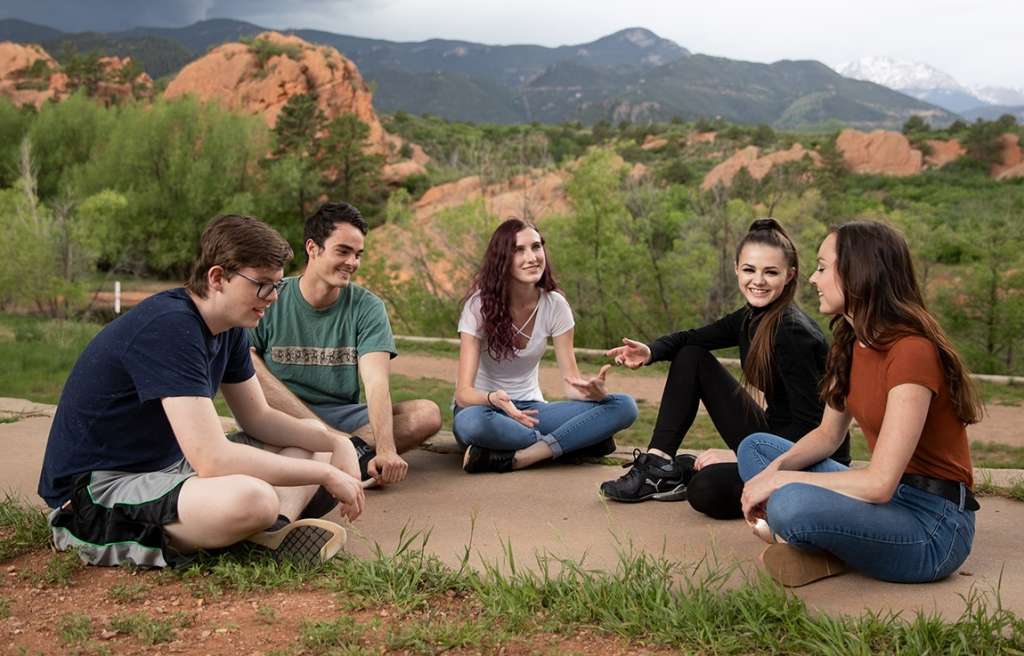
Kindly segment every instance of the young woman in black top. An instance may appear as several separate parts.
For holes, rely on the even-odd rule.
[[[743,486],[736,463],[735,450],[748,434],[765,430],[795,441],[821,422],[823,406],[818,393],[828,348],[823,332],[794,302],[800,264],[794,244],[775,219],[758,219],[736,246],[735,265],[739,287],[747,305],[707,326],[666,335],[648,345],[628,339],[606,353],[618,364],[633,368],[664,360],[672,361],[648,452],[636,450],[628,474],[600,486],[605,498],[623,502],[688,500],[696,510],[720,519],[743,517],[740,502]],[[703,404],[729,449],[708,449],[698,457],[675,454],[696,417],[699,401]],[[738,346],[746,389],[711,355],[711,350]],[[850,462],[848,437],[832,457],[843,464]],[[764,409],[748,392],[751,387],[764,395]]]

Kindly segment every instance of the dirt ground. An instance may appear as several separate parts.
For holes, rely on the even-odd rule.
[[[336,621],[340,617],[352,618],[361,628],[347,634],[353,642],[373,653],[411,653],[404,649],[391,649],[401,643],[400,628],[423,620],[467,622],[479,612],[470,602],[454,595],[431,600],[427,609],[408,611],[392,606],[354,608],[336,593],[321,589],[255,591],[246,593],[214,591],[200,582],[187,584],[156,572],[133,572],[122,569],[98,568],[79,569],[67,585],[44,584],[40,581],[51,554],[40,552],[9,561],[1,571],[0,595],[10,603],[10,616],[0,620],[0,652],[34,654],[204,654],[208,656],[262,655],[276,651],[303,653],[302,629],[307,623]],[[586,654],[591,655],[676,653],[669,650],[641,648],[621,640],[585,629],[564,635],[538,634],[502,643],[502,654]],[[153,644],[147,634],[118,630],[118,619],[135,613],[170,627],[169,640]],[[74,642],[67,639],[71,632],[60,628],[74,617],[87,616],[91,621]],[[447,651],[454,654],[482,653],[479,647],[468,646]],[[362,632],[362,639],[350,637]]]

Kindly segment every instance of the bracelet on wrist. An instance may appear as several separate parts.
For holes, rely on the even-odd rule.
[[[494,392],[493,391],[489,391],[486,396],[487,402],[490,407],[495,408],[494,404],[491,400],[491,396]]]

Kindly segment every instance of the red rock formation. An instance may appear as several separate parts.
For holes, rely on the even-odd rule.
[[[273,126],[281,110],[291,96],[315,91],[319,107],[330,120],[344,113],[355,113],[370,129],[369,139],[373,152],[390,155],[389,140],[372,106],[372,94],[355,65],[336,50],[326,46],[315,46],[297,37],[266,31],[254,38],[252,45],[231,43],[220,46],[183,68],[167,87],[165,97],[172,98],[190,94],[204,100],[216,100],[227,108],[261,115],[269,126]],[[267,43],[272,48],[283,53],[267,57],[263,63],[256,52]]]
[[[1001,181],[1016,178],[1020,178],[1024,177],[1024,163],[1020,163],[1013,167],[1001,171],[996,177],[996,179]]]
[[[668,144],[668,140],[662,137],[659,137],[655,135],[647,135],[641,147],[644,151],[656,150],[661,148]]]
[[[687,136],[686,141],[687,145],[692,145],[702,143],[715,143],[717,132],[710,131],[712,132],[690,132]]]
[[[759,158],[760,150],[757,146],[749,146],[738,151],[709,171],[701,185],[704,191],[712,188],[719,183],[728,186],[740,169],[747,167]]]
[[[955,139],[945,140],[927,140],[925,143],[929,146],[930,152],[925,158],[925,164],[931,168],[940,168],[960,158],[967,152],[959,141]]]
[[[1019,166],[1024,160],[1022,156],[1022,150],[1019,143],[1020,139],[1016,134],[1004,133],[1000,138],[1000,163],[992,166],[990,170],[990,174],[997,179],[1006,179],[1001,176],[1005,173]]]
[[[147,99],[152,97],[154,89],[152,79],[144,72],[139,73],[132,79],[126,79],[125,71],[131,64],[131,58],[103,57],[98,60],[102,69],[103,79],[98,86],[95,96],[100,99],[107,105],[116,104],[125,100],[136,99]]]
[[[9,99],[17,106],[30,104],[38,108],[47,100],[60,100],[67,95],[67,78],[60,70],[59,64],[38,45],[24,45],[11,42],[1,42],[0,47],[0,95]],[[36,77],[28,72],[37,61],[42,61],[49,72],[41,77]]]
[[[877,130],[867,134],[851,129],[844,129],[837,139],[836,145],[843,156],[845,162],[850,171],[856,173],[867,173],[900,176],[914,175],[921,172],[923,157],[920,151],[912,148],[904,135],[897,132]]]
[[[701,186],[703,190],[708,190],[719,184],[729,186],[735,176],[740,170],[745,168],[756,181],[765,177],[774,166],[803,159],[805,156],[809,156],[815,165],[820,165],[821,159],[817,152],[809,151],[799,144],[794,144],[790,149],[776,152],[760,157],[760,150],[755,146],[749,146],[736,152],[733,156],[718,165],[707,173]]]

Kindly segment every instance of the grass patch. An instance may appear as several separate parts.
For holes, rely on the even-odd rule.
[[[50,533],[45,513],[28,506],[7,493],[0,502],[0,563],[39,548],[45,547],[49,539]]]
[[[39,580],[46,585],[60,587],[70,587],[75,574],[83,570],[86,566],[79,557],[77,551],[73,550],[55,553],[39,575]]]
[[[1024,403],[1024,384],[1015,383],[1013,384],[999,384],[987,381],[977,381],[979,391],[986,403],[991,404],[1014,406],[1018,406]]]
[[[92,633],[92,619],[88,615],[80,614],[71,614],[62,616],[58,619],[57,632],[62,643],[66,646],[75,646],[80,645],[87,641]]]
[[[111,629],[134,637],[146,645],[154,645],[169,642],[175,638],[175,626],[187,625],[189,621],[185,614],[180,613],[171,619],[159,619],[151,617],[143,613],[131,613],[112,617],[109,623]]]
[[[997,443],[973,441],[970,446],[973,465],[977,467],[988,468],[999,468],[1024,469],[1024,448]]]
[[[109,599],[118,603],[123,604],[131,603],[139,601],[145,598],[146,594],[150,589],[150,586],[141,582],[129,582],[114,585],[110,587],[107,595]]]
[[[5,375],[0,378],[0,396],[23,398],[42,403],[55,404],[58,400],[65,381],[76,359],[101,326],[97,324],[69,321],[60,321],[27,316],[0,314],[0,361],[4,362]]]
[[[4,597],[0,597],[0,620],[9,618],[11,615],[10,605],[10,601]]]
[[[300,641],[303,647],[312,654],[317,655],[335,653],[340,648],[349,650],[360,647],[364,635],[365,629],[361,626],[351,617],[343,616],[332,620],[316,621],[308,621],[303,623],[300,629]]]

